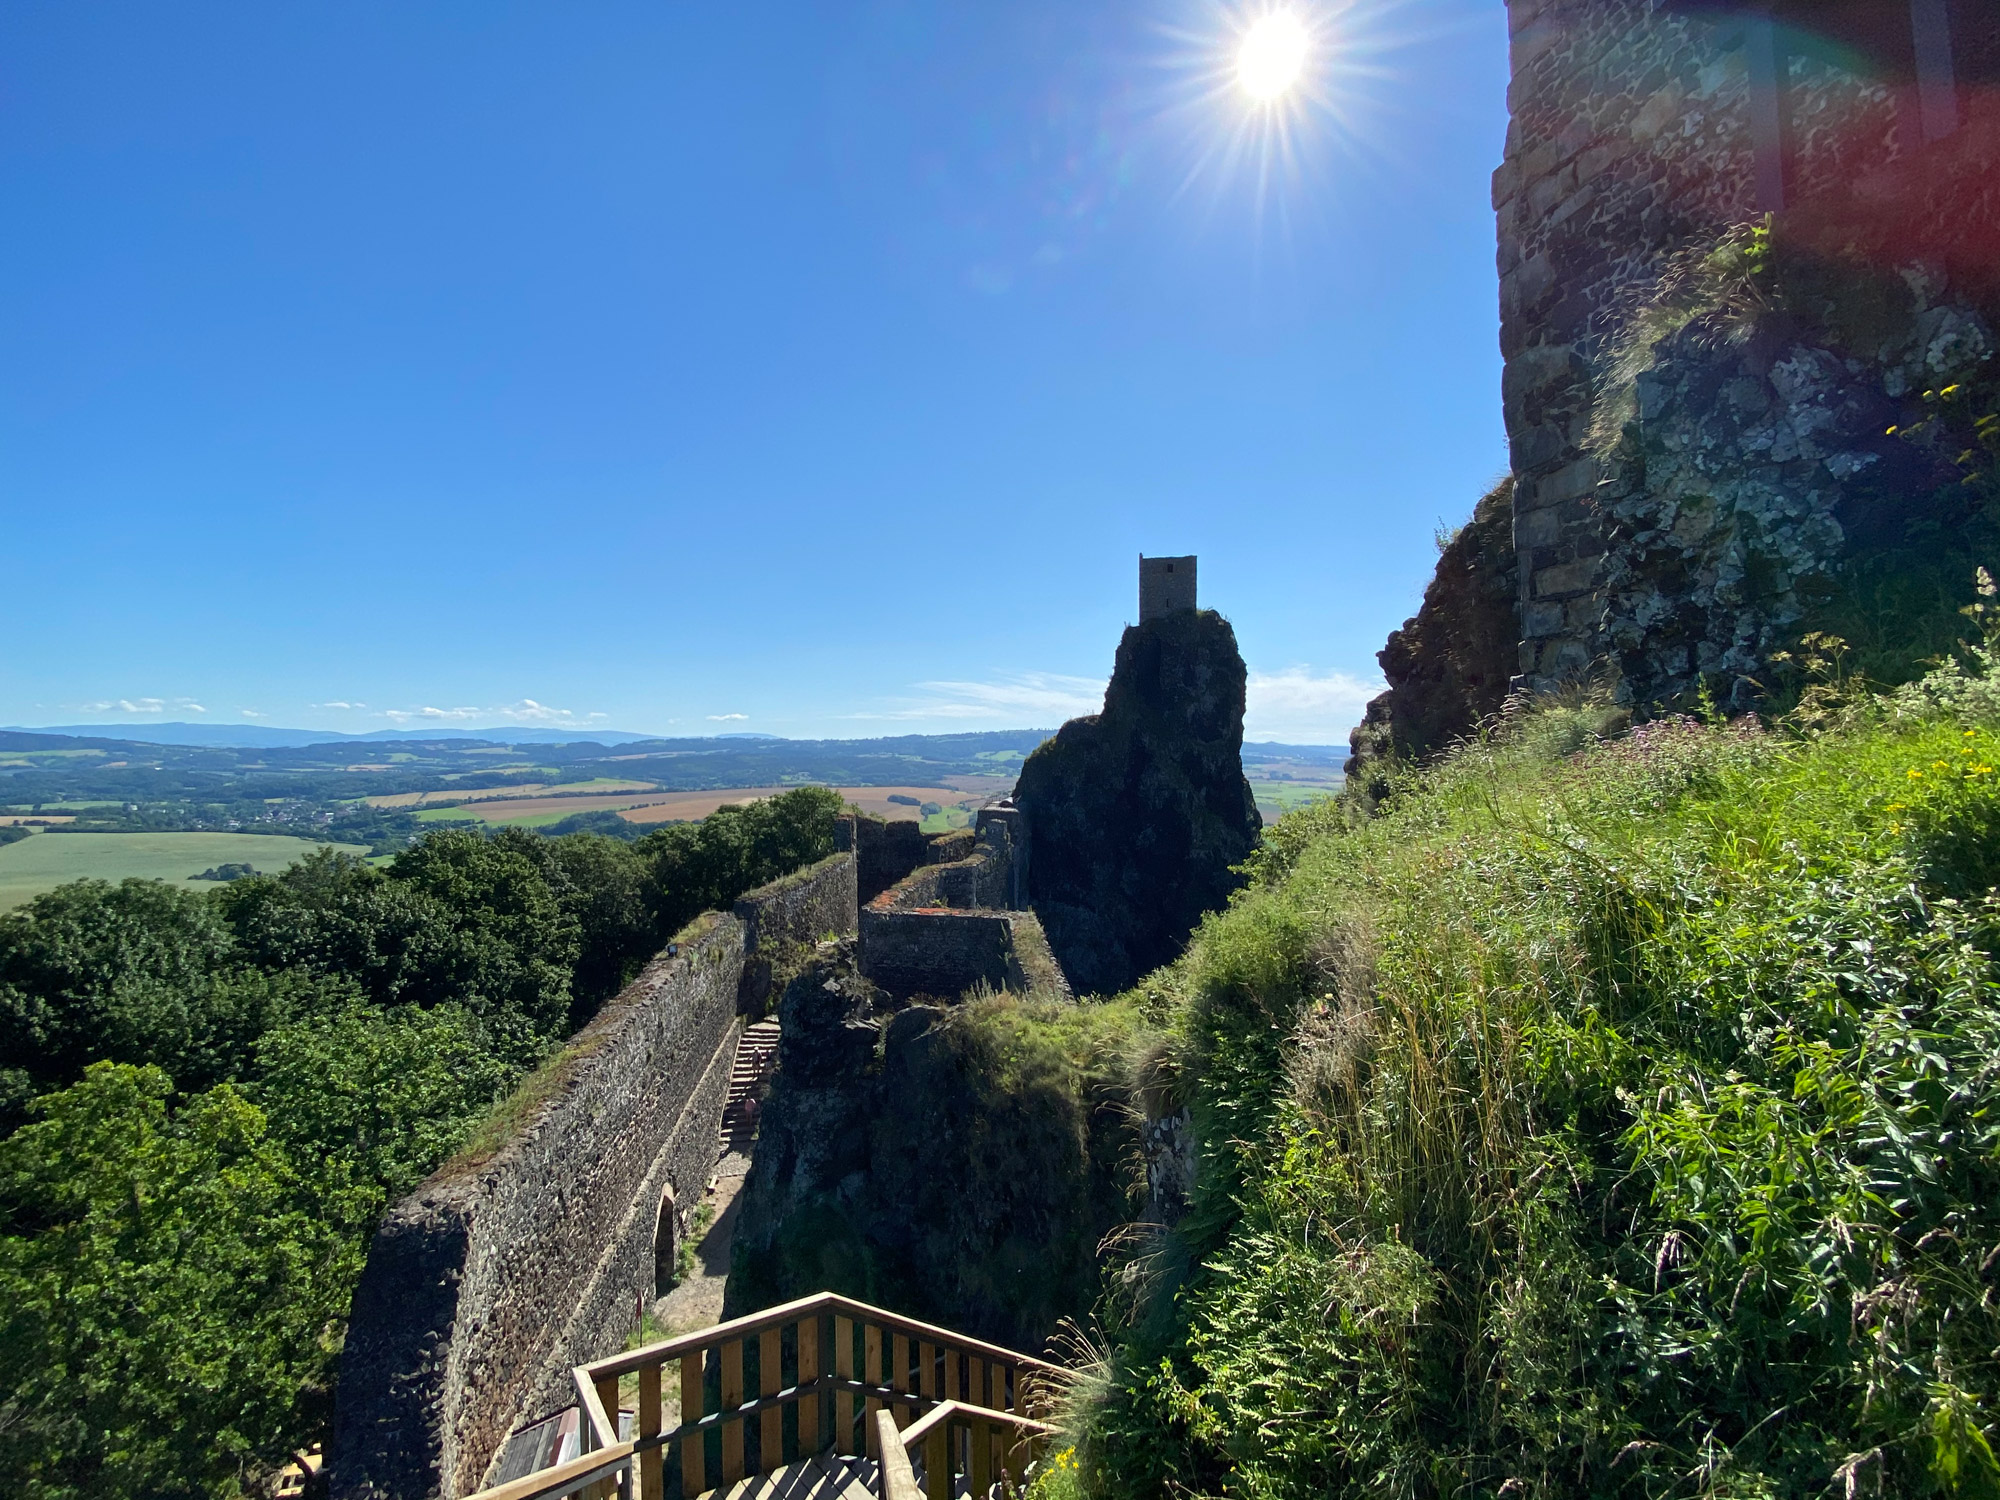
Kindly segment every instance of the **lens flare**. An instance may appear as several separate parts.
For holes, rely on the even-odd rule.
[[[1289,11],[1276,11],[1259,18],[1244,34],[1237,57],[1237,82],[1252,99],[1266,103],[1279,99],[1297,83],[1304,71],[1310,44],[1309,34],[1301,21]]]

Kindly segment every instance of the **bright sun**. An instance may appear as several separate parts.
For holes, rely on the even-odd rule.
[[[1257,20],[1244,34],[1237,61],[1237,77],[1245,92],[1260,103],[1277,100],[1297,82],[1303,71],[1310,42],[1305,26],[1289,11],[1274,11]]]

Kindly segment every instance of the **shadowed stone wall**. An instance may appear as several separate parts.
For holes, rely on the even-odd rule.
[[[1242,878],[1234,873],[1257,844],[1262,822],[1242,771],[1241,748],[1247,674],[1230,624],[1211,610],[1167,614],[1125,629],[1100,714],[1070,720],[1026,760],[1016,790],[1028,893],[1058,960],[1078,993],[1115,994],[1178,955],[1201,916],[1225,905]]]
[[[917,821],[907,819],[887,820],[867,814],[855,817],[855,849],[858,856],[858,892],[860,901],[865,903],[903,878],[928,860],[927,841]]]
[[[524,1112],[497,1149],[456,1160],[387,1213],[376,1235],[354,1303],[342,1366],[330,1474],[336,1498],[450,1496],[476,1491],[510,1430],[571,1403],[570,1368],[620,1349],[639,1297],[654,1293],[654,1235],[664,1195],[685,1208],[699,1199],[712,1169],[738,1027],[736,999],[743,958],[743,925],[731,915],[707,914],[689,929],[673,956],[660,955],[519,1093]]]

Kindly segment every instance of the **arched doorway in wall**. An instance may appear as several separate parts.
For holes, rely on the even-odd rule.
[[[673,1287],[676,1277],[680,1235],[674,1194],[670,1186],[662,1195],[657,1217],[654,1247],[655,1273],[655,1296],[665,1296]]]

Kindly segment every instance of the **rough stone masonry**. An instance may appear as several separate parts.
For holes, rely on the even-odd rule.
[[[747,957],[855,931],[857,860],[851,823],[836,840],[847,850],[746,896],[733,914],[705,913],[514,1096],[515,1116],[494,1122],[498,1140],[460,1155],[383,1216],[356,1294],[342,1361],[328,1482],[337,1500],[401,1500],[469,1494],[483,1486],[508,1433],[572,1403],[571,1368],[620,1348],[639,1301],[656,1293],[657,1270],[709,1182],[739,1029]]]
[[[1504,413],[1511,448],[1520,635],[1517,685],[1542,689],[1602,665],[1606,552],[1618,545],[1597,498],[1606,470],[1591,446],[1595,393],[1618,335],[1677,252],[1768,211],[1809,218],[1813,204],[1863,181],[1909,183],[1991,114],[2000,38],[1988,0],[1861,0],[1839,6],[1793,0],[1758,6],[1666,0],[1509,0],[1511,116],[1503,164],[1495,174]]]

